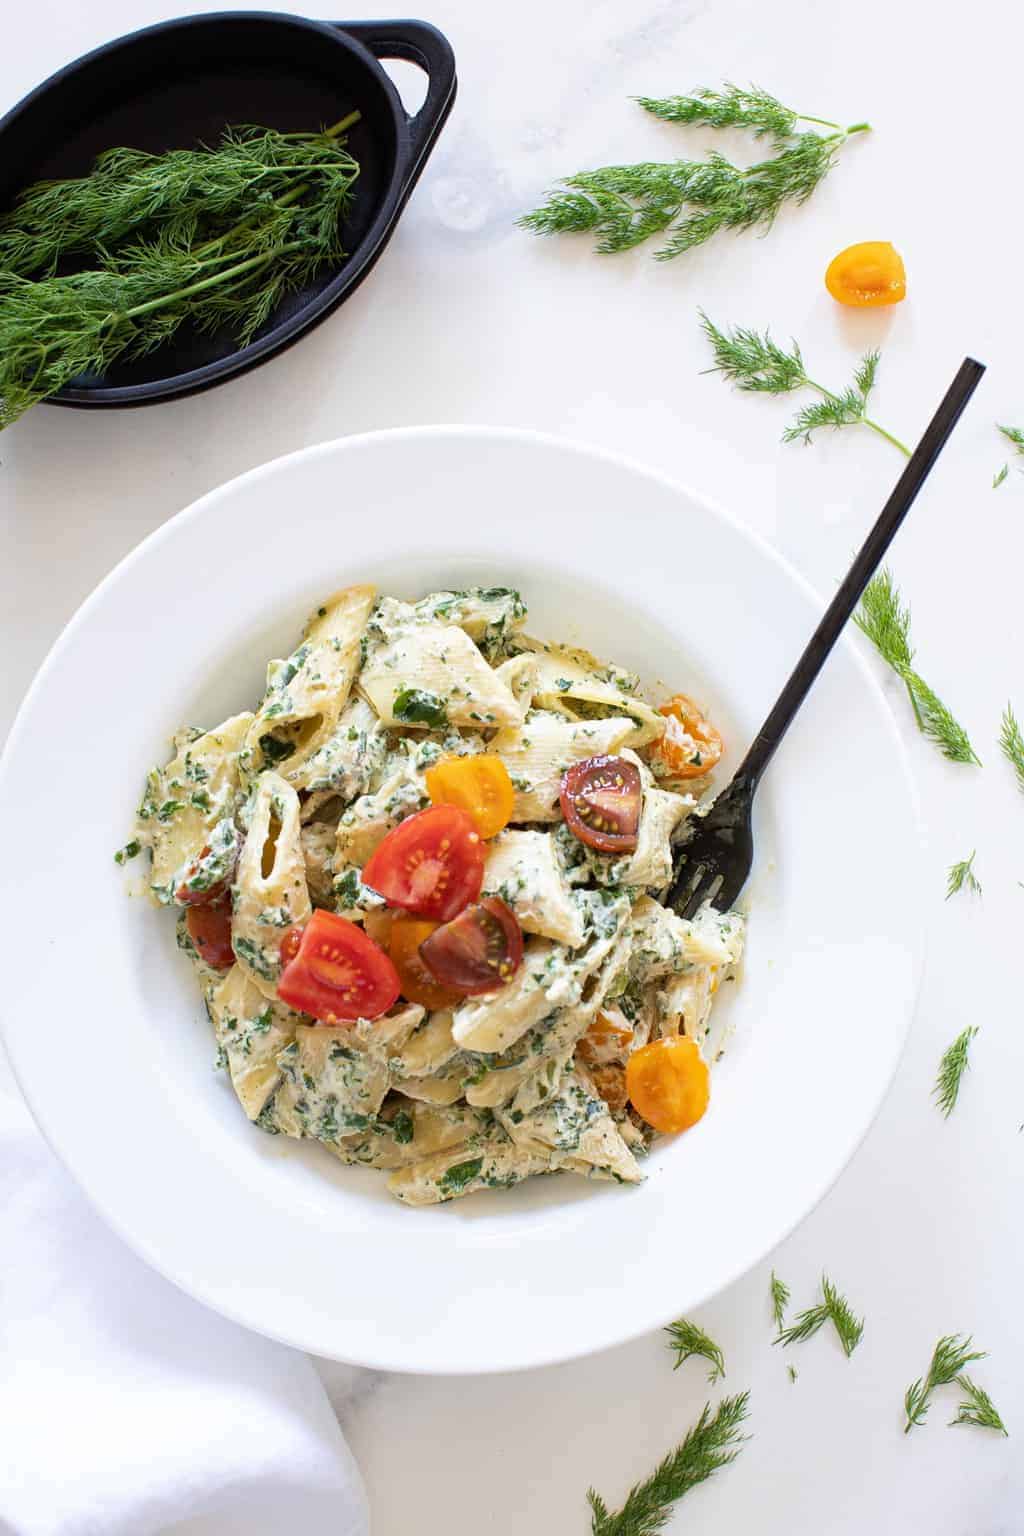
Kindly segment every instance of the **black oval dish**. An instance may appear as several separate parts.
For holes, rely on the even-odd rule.
[[[49,78],[0,121],[0,207],[8,207],[19,191],[37,179],[83,176],[99,152],[123,144],[154,152],[216,141],[228,124],[256,123],[284,131],[316,130],[358,107],[362,115],[346,142],[361,166],[356,195],[345,229],[348,257],[343,266],[286,300],[252,343],[241,349],[227,336],[202,336],[184,329],[157,352],[61,390],[51,403],[95,407],[145,404],[193,393],[253,367],[298,339],[352,292],[381,254],[453,104],[457,85],[450,43],[432,25],[416,20],[329,23],[276,13],[234,12],[187,17],[150,27],[104,45]],[[410,119],[380,62],[380,58],[409,59],[428,73],[428,91],[421,109]]]

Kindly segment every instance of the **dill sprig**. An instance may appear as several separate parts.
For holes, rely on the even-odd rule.
[[[967,1425],[991,1429],[1008,1436],[1008,1431],[988,1393],[965,1374],[962,1373],[956,1377],[957,1384],[966,1395],[965,1400],[958,1405],[956,1417],[950,1422],[950,1426]]]
[[[1013,446],[1018,454],[1024,455],[1024,429],[998,423],[998,430]]]
[[[978,1026],[967,1026],[945,1051],[941,1059],[933,1091],[938,1106],[945,1118],[949,1117],[957,1102],[963,1076],[969,1065],[969,1051],[971,1041],[978,1031]]]
[[[790,1291],[788,1286],[777,1277],[773,1268],[770,1279],[770,1290],[773,1319],[777,1328],[780,1332],[785,1326],[785,1310],[790,1300]]]
[[[678,1447],[667,1455],[649,1478],[633,1487],[622,1507],[613,1514],[592,1487],[587,1496],[592,1512],[592,1536],[654,1536],[665,1527],[674,1504],[693,1488],[736,1459],[747,1437],[738,1432],[747,1415],[749,1394],[745,1392],[734,1397],[723,1398],[712,1415],[710,1404],[706,1404],[698,1420]]]
[[[1012,706],[1009,702],[1004,711],[1001,724],[1000,747],[1006,759],[1013,767],[1018,787],[1024,793],[1024,735],[1014,713]]]
[[[909,448],[867,414],[868,399],[876,380],[880,354],[875,350],[864,355],[857,367],[852,385],[837,394],[808,377],[799,345],[793,340],[789,352],[773,340],[768,330],[763,333],[741,326],[722,332],[704,312],[700,311],[702,328],[714,351],[716,370],[742,390],[779,395],[803,388],[812,389],[823,398],[802,408],[783,433],[783,442],[810,441],[814,431],[826,427],[865,425],[909,457]]]
[[[713,1384],[725,1375],[724,1357],[721,1348],[697,1324],[685,1319],[674,1321],[665,1331],[669,1334],[669,1348],[675,1350],[676,1358],[673,1369],[677,1369],[690,1357],[702,1357],[712,1366],[707,1378]]]
[[[976,854],[976,850],[971,853],[968,859],[953,864],[948,871],[948,883],[946,896],[947,900],[965,888],[971,892],[980,896],[982,892],[982,887],[973,870],[974,859]]]
[[[855,623],[885,661],[903,681],[920,731],[935,744],[946,758],[954,762],[980,764],[967,733],[913,666],[915,652],[910,642],[910,610],[903,603],[890,571],[886,568],[869,582],[855,617]]]
[[[993,489],[998,488],[1004,483],[1008,476],[1009,472],[1009,466],[1005,462],[993,478],[992,485]]]
[[[856,1318],[845,1298],[841,1296],[827,1276],[822,1276],[822,1302],[798,1314],[793,1324],[781,1330],[774,1342],[786,1345],[797,1342],[802,1342],[814,1336],[826,1322],[831,1321],[846,1356],[850,1357],[862,1338],[865,1320]]]
[[[143,356],[166,342],[185,321],[202,332],[228,328],[245,346],[284,297],[345,256],[340,224],[351,202],[359,164],[344,150],[341,135],[360,115],[353,112],[332,128],[316,135],[282,135],[259,129],[230,129],[220,151],[173,152],[171,157],[137,156],[135,151],[113,151],[102,159],[95,187],[91,177],[30,187],[0,228],[4,254],[0,276],[0,428],[82,374],[104,374],[115,361]],[[64,254],[88,249],[94,266],[65,275],[25,276],[38,269],[47,274]],[[131,193],[111,212],[109,230],[101,221],[112,183],[123,175]],[[165,178],[160,167],[180,153],[192,171]],[[204,156],[219,165],[207,185],[195,167]],[[291,156],[296,168],[284,181],[279,175]],[[64,198],[68,216],[62,221],[53,210]],[[281,165],[267,165],[273,146]]]
[[[789,1377],[791,1383],[795,1383],[798,1378],[798,1374],[796,1369],[791,1363],[787,1366],[787,1370]]]
[[[938,1388],[955,1382],[970,1362],[986,1358],[986,1352],[972,1350],[973,1339],[969,1336],[955,1334],[940,1338],[935,1347],[926,1375],[913,1383],[906,1391],[904,1402],[906,1417],[904,1432],[908,1433],[912,1427],[922,1424],[926,1418],[932,1394]]]
[[[806,201],[832,166],[840,149],[850,135],[868,130],[868,123],[846,127],[817,118],[804,118],[754,86],[746,90],[728,84],[720,91],[699,89],[686,96],[636,99],[642,108],[660,119],[677,123],[750,128],[756,137],[771,136],[776,155],[741,169],[716,151],[703,161],[680,160],[610,166],[571,175],[540,206],[518,219],[519,226],[542,235],[590,231],[601,254],[629,250],[655,235],[668,235],[655,254],[658,260],[673,259],[724,230],[769,227],[784,203]],[[796,132],[800,120],[832,129],[831,133]]]

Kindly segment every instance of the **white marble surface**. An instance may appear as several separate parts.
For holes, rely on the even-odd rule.
[[[990,364],[989,376],[898,544],[893,563],[912,600],[922,667],[972,731],[985,770],[948,766],[914,734],[899,690],[891,698],[910,745],[929,831],[931,953],[910,1044],[882,1115],[833,1192],[773,1258],[803,1303],[826,1267],[868,1318],[864,1343],[848,1363],[826,1335],[790,1353],[800,1375],[794,1386],[770,1340],[766,1264],[701,1310],[700,1320],[726,1349],[729,1389],[752,1388],[752,1441],[735,1467],[692,1495],[671,1528],[769,1533],[927,1530],[931,1536],[1006,1536],[1023,1528],[1024,1472],[1016,1441],[943,1427],[952,1403],[935,1406],[927,1429],[901,1435],[901,1396],[941,1332],[969,1329],[992,1356],[979,1370],[1015,1434],[1024,1433],[1020,1217],[1024,1067],[1016,957],[1024,902],[1024,805],[994,744],[1006,697],[1024,709],[1019,579],[1024,550],[1024,478],[989,489],[1004,455],[992,422],[1024,419],[1018,351],[1020,12],[995,0],[976,0],[965,23],[948,6],[863,0],[852,11],[799,0],[523,0],[515,7],[437,0],[429,14],[453,39],[461,74],[458,105],[384,261],[346,307],[283,358],[210,394],[144,411],[96,414],[37,409],[0,440],[0,727],[8,722],[42,655],[78,603],[122,554],[196,495],[263,460],[342,433],[435,420],[528,425],[623,449],[731,507],[828,592],[902,466],[890,447],[854,431],[805,449],[778,444],[787,405],[737,396],[708,376],[694,311],[796,335],[821,377],[843,382],[859,349],[880,343],[884,354],[876,413],[899,434],[913,439],[966,351]],[[322,1374],[369,1483],[377,1536],[586,1531],[585,1488],[593,1480],[612,1503],[678,1439],[707,1396],[695,1364],[674,1375],[658,1336],[589,1360],[526,1375],[465,1381],[380,1377],[325,1362]],[[644,254],[597,261],[581,246],[534,242],[511,225],[557,172],[615,159],[655,157],[711,140],[647,121],[627,99],[722,79],[757,80],[809,113],[874,123],[804,210],[783,215],[768,240],[725,238],[666,268]],[[64,61],[111,36],[184,9],[148,0],[38,1],[8,16],[0,59],[0,104],[8,104]],[[912,298],[892,313],[841,313],[822,291],[821,272],[838,247],[860,238],[891,238],[906,255]],[[945,1124],[928,1101],[939,1052],[967,1022],[982,1026],[959,1108]],[[943,901],[945,867],[976,847],[984,899]],[[871,1018],[850,1050],[872,1049]],[[366,0],[359,14],[387,15],[390,4]]]

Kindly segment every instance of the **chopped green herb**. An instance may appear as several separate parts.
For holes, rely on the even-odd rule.
[[[404,1110],[400,1110],[391,1120],[390,1125],[395,1141],[400,1144],[407,1144],[412,1141],[414,1132],[414,1124],[411,1114]]]
[[[124,863],[137,857],[141,850],[141,845],[138,840],[132,839],[114,854],[114,861],[119,865],[123,865]]]
[[[972,1350],[972,1337],[956,1334],[940,1338],[936,1345],[925,1377],[917,1380],[906,1391],[904,1405],[906,1414],[905,1433],[924,1422],[934,1389],[954,1383],[970,1362],[986,1358],[986,1352]]]
[[[447,711],[445,701],[439,696],[431,691],[412,688],[402,689],[396,696],[393,705],[393,714],[396,719],[406,723],[424,724],[430,727],[439,727],[447,724]]]
[[[785,1310],[789,1303],[790,1297],[789,1287],[777,1277],[773,1268],[770,1279],[770,1289],[773,1319],[779,1332],[783,1329],[785,1321]]]
[[[969,1064],[969,1049],[971,1041],[978,1031],[978,1025],[966,1027],[942,1055],[933,1094],[944,1117],[948,1118],[957,1102],[963,1076]]]
[[[749,1394],[745,1392],[733,1397],[723,1397],[713,1415],[710,1404],[706,1404],[698,1420],[678,1447],[666,1456],[649,1478],[633,1487],[622,1507],[615,1513],[610,1512],[601,1496],[591,1487],[587,1494],[592,1513],[592,1536],[654,1536],[663,1529],[670,1516],[672,1507],[692,1489],[735,1460],[747,1438],[738,1432],[747,1415]]]
[[[1008,476],[1009,472],[1009,467],[1007,463],[1004,463],[1000,470],[996,474],[993,479],[992,484],[993,489],[998,488],[1004,483]]]
[[[1018,787],[1024,792],[1024,735],[1011,706],[1008,702],[1002,718],[1000,741],[1000,747],[1006,759],[1013,767]]]
[[[965,1400],[958,1405],[956,1417],[950,1422],[950,1426],[969,1425],[996,1430],[1008,1437],[1008,1432],[1000,1416],[987,1392],[975,1383],[966,1374],[962,1373],[956,1377],[958,1385],[965,1394]]]
[[[973,864],[976,850],[972,852],[968,859],[954,864],[949,868],[948,875],[947,900],[965,888],[977,895],[982,895],[982,888],[973,871]]]
[[[265,760],[270,763],[278,763],[293,755],[295,748],[295,743],[287,740],[282,740],[269,732],[260,737],[259,744]]]
[[[721,1348],[698,1326],[685,1318],[672,1323],[665,1331],[669,1334],[669,1348],[677,1352],[673,1369],[677,1369],[690,1357],[702,1357],[712,1366],[707,1379],[713,1384],[725,1374],[724,1359]]]
[[[449,1167],[442,1175],[438,1181],[439,1187],[446,1191],[454,1193],[463,1189],[481,1174],[483,1167],[484,1158],[478,1157]]]
[[[864,1321],[855,1317],[847,1301],[838,1292],[827,1276],[822,1276],[823,1302],[798,1314],[794,1323],[789,1327],[780,1331],[774,1342],[785,1345],[810,1339],[828,1320],[832,1322],[845,1354],[850,1357],[863,1335]]]

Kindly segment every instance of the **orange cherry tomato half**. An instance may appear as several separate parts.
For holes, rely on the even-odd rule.
[[[604,1013],[599,1012],[576,1047],[576,1054],[586,1063],[598,1066],[607,1064],[621,1058],[626,1048],[633,1041],[634,1033],[632,1029],[622,1027]]]
[[[655,1129],[666,1134],[676,1133],[690,1128],[703,1116],[709,1102],[709,1070],[694,1040],[685,1036],[673,1036],[657,1040],[632,1053],[626,1064],[626,1087],[629,1099],[641,1117]]]
[[[460,1001],[462,994],[441,984],[434,976],[420,954],[420,945],[436,931],[439,925],[431,920],[404,914],[394,916],[390,925],[389,952],[399,977],[402,994],[409,1002],[419,1004],[431,1011],[449,1009]]]
[[[187,931],[201,959],[212,968],[223,970],[230,968],[235,962],[231,942],[231,907],[229,899],[222,897],[217,904],[193,904],[187,908],[185,920]]]
[[[721,758],[724,748],[722,737],[712,724],[704,718],[698,706],[685,694],[677,694],[659,708],[659,713],[667,719],[665,735],[652,747],[652,754],[660,760],[673,778],[701,777],[715,767]]]
[[[303,929],[297,953],[285,967],[278,984],[278,996],[291,1007],[328,1024],[376,1018],[389,1009],[400,993],[399,977],[390,959],[359,926],[336,914],[318,908]]]
[[[445,923],[480,894],[485,860],[484,844],[468,813],[451,805],[437,805],[413,814],[388,833],[367,862],[362,872],[362,881],[383,897],[389,904]]]
[[[636,847],[642,800],[642,786],[638,768],[623,757],[597,756],[573,764],[563,776],[560,795],[561,808],[567,825],[580,841],[598,850],[608,852],[632,852]]]
[[[430,971],[440,983],[461,995],[474,995],[491,991],[509,981],[521,964],[523,956],[523,940],[521,931],[510,908],[498,898],[489,897],[466,908],[453,920],[436,929],[420,946],[420,955]]]
[[[425,782],[433,805],[451,804],[459,807],[470,815],[480,836],[485,839],[493,837],[507,825],[512,815],[515,793],[505,763],[492,753],[468,756],[454,756],[443,758],[425,773]]]
[[[891,305],[902,301],[906,294],[906,274],[902,258],[890,242],[870,241],[851,245],[839,253],[830,263],[825,274],[825,285],[832,297],[842,304],[853,307],[874,307]]]

